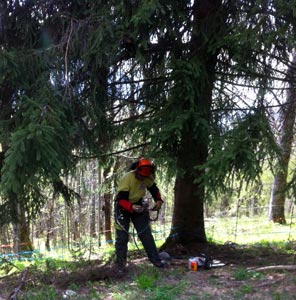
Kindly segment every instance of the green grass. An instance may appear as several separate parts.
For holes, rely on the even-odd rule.
[[[27,293],[22,293],[19,299],[22,300],[54,300],[59,299],[60,295],[59,295],[54,287],[46,287],[47,286],[40,288],[40,287],[29,290]]]
[[[259,272],[254,271],[245,269],[246,268],[239,268],[235,270],[233,278],[238,281],[242,281],[247,280],[252,278],[255,279],[261,279],[263,276],[263,274]]]
[[[205,218],[205,228],[208,241],[216,243],[223,244],[230,241],[239,244],[257,244],[286,243],[290,241],[296,240],[296,217],[292,218],[287,216],[288,225],[279,225],[268,221],[266,215],[248,218],[245,215],[238,218],[234,217]],[[94,259],[99,257],[107,260],[114,252],[114,246],[107,245],[99,247],[96,239],[89,238],[85,238],[81,244],[78,252],[73,251],[69,251],[67,246],[60,245],[48,252],[44,248],[34,254],[30,259],[36,262],[40,261],[42,263],[48,260],[53,260],[53,264],[59,260],[68,261],[81,261],[90,259]],[[152,223],[153,234],[155,238],[157,247],[161,246],[170,232],[170,224],[161,225],[158,222]],[[131,233],[133,237],[129,245],[130,250],[142,249],[142,243],[137,239],[135,231]],[[35,248],[39,250],[39,246],[44,244],[44,241],[38,240]]]
[[[177,268],[165,270],[160,270],[150,265],[138,265],[131,275],[120,280],[98,281],[83,283],[78,283],[74,282],[65,287],[63,291],[57,291],[52,285],[48,285],[44,282],[38,282],[38,278],[42,278],[57,274],[60,269],[74,270],[78,265],[81,267],[83,263],[60,261],[57,259],[52,260],[38,261],[35,267],[31,266],[30,271],[30,278],[34,278],[34,285],[32,286],[29,281],[18,298],[21,300],[51,300],[62,299],[66,292],[73,292],[73,296],[66,299],[85,300],[100,299],[127,300],[173,300],[177,299],[196,300],[200,300],[229,299],[233,300],[246,299],[253,299],[257,295],[256,284],[268,279],[266,273],[258,272],[239,265],[233,268],[227,269],[218,269],[206,280],[200,281],[208,277],[208,271],[202,271],[198,274],[196,281],[189,281],[189,273],[186,265]],[[241,251],[248,251],[248,256],[262,255],[271,248],[269,244],[265,242],[259,247],[246,247]],[[285,299],[293,299],[286,294],[282,294],[272,290],[268,292],[268,299],[280,300]],[[276,253],[277,249],[282,256],[285,252],[285,243],[281,242],[277,243],[273,242],[272,247],[273,252]],[[228,272],[226,278],[228,283],[233,282],[233,288],[226,289],[223,285],[226,281],[218,273]],[[202,293],[198,287],[208,287]],[[217,299],[217,292],[221,287],[221,293]],[[266,295],[265,289],[261,289],[262,295]],[[264,252],[260,252],[260,248],[261,246]],[[292,250],[287,249],[287,254]],[[252,251],[258,251],[254,254]]]
[[[207,236],[209,240],[219,243],[224,243],[228,241],[234,242],[240,244],[248,244],[261,243],[262,241],[277,242],[287,241],[296,239],[296,218],[293,219],[287,218],[288,225],[284,225],[276,224],[267,220],[267,216],[261,216],[249,218],[245,216],[241,216],[238,220],[236,217],[214,218],[206,219],[205,223]]]
[[[144,274],[139,275],[135,280],[136,283],[138,288],[141,289],[147,290],[148,289],[153,289],[156,285],[158,278],[153,274],[148,274],[142,273]]]
[[[248,218],[243,216],[238,219],[228,217],[216,219],[206,219],[206,229],[208,240],[220,244],[230,241],[246,246],[241,249],[246,249],[248,256],[265,255],[260,249],[273,249],[275,253],[291,255],[295,254],[295,243],[288,242],[296,239],[296,224],[280,225],[271,223],[264,217]],[[108,296],[115,300],[167,300],[181,299],[185,292],[187,300],[200,299],[205,300],[215,299],[212,294],[206,292],[202,295],[186,294],[189,284],[184,279],[184,275],[188,271],[186,266],[181,270],[174,270],[173,274],[166,270],[164,275],[173,277],[172,282],[166,281],[162,271],[149,265],[138,270],[131,281],[115,282],[105,282],[104,290],[107,291]],[[49,278],[62,269],[73,271],[89,263],[88,259],[79,259],[64,248],[60,248],[56,250],[42,252],[31,261],[13,261],[15,272],[19,273],[28,266],[30,267],[30,275],[38,281],[38,276],[42,274],[43,278]],[[240,286],[228,297],[222,294],[220,299],[246,299],[255,292],[250,282],[259,281],[264,277],[263,273],[251,271],[246,267],[238,267],[232,271],[231,278],[240,282]],[[48,300],[61,299],[61,293],[51,286],[44,285],[28,286],[20,296],[20,300]],[[79,300],[94,299],[105,299],[106,294],[102,294],[100,282],[91,282],[85,285],[74,283],[66,287],[78,294],[73,299]],[[96,249],[97,255],[107,260],[114,254],[114,247],[107,246]],[[271,290],[269,297],[276,300],[291,299],[286,295]],[[209,288],[219,288],[219,277],[212,277],[208,281]],[[133,240],[129,246],[129,256],[133,257],[133,250],[137,249]],[[159,235],[156,242],[159,247],[165,241]],[[145,257],[142,245],[138,240],[138,246]],[[5,275],[5,268],[2,264],[2,274]],[[82,289],[86,290],[85,294],[81,294]],[[86,250],[90,247],[85,244]],[[295,217],[292,222],[296,223]]]
[[[180,284],[170,285],[162,285],[148,291],[146,300],[168,300],[179,299],[180,296],[179,296],[186,286],[187,285],[183,282],[178,283]]]

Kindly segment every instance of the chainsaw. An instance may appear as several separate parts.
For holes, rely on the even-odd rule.
[[[214,268],[223,267],[226,265],[226,264],[207,255],[203,253],[199,253],[199,255],[195,257],[191,257],[188,259],[189,269],[189,270],[193,271],[202,270],[200,269],[206,270]],[[159,253],[159,255],[163,263],[169,265],[175,260],[179,260],[183,265],[184,261],[184,257],[174,256],[170,256],[167,252],[163,251]]]
[[[151,205],[151,203],[152,201],[147,198],[145,198],[144,200],[143,198],[142,205],[144,209],[144,213],[145,211],[148,215],[149,213],[149,220],[153,222],[158,220],[159,214],[159,210],[154,207],[156,206]]]

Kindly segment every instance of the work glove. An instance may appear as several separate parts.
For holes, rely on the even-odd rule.
[[[152,211],[159,211],[160,210],[163,203],[163,201],[161,200],[157,200],[155,203],[154,208],[153,206]]]
[[[133,212],[140,213],[142,213],[144,210],[143,206],[134,204],[135,205],[132,205]]]

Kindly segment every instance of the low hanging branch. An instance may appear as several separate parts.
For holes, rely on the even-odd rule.
[[[150,144],[148,141],[147,143],[143,143],[129,148],[125,148],[114,152],[103,153],[98,155],[92,156],[93,155],[85,156],[81,156],[75,155],[76,158],[83,159],[91,159],[99,157],[109,156],[116,155],[126,152],[136,149],[146,146]]]
[[[28,273],[28,268],[24,268],[26,269],[22,272],[21,280],[17,287],[14,288],[14,289],[11,293],[7,299],[8,300],[17,300],[18,298],[17,299],[18,294],[23,287],[25,285]]]

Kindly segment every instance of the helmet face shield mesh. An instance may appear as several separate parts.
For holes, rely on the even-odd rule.
[[[142,167],[138,167],[137,170],[137,171],[140,176],[147,177],[151,176],[153,172],[152,167],[153,166],[140,166]]]
[[[150,160],[143,158],[141,159],[140,159],[137,165],[137,166],[136,170],[138,175],[142,177],[149,177],[154,174],[154,169],[155,169],[153,164]]]

